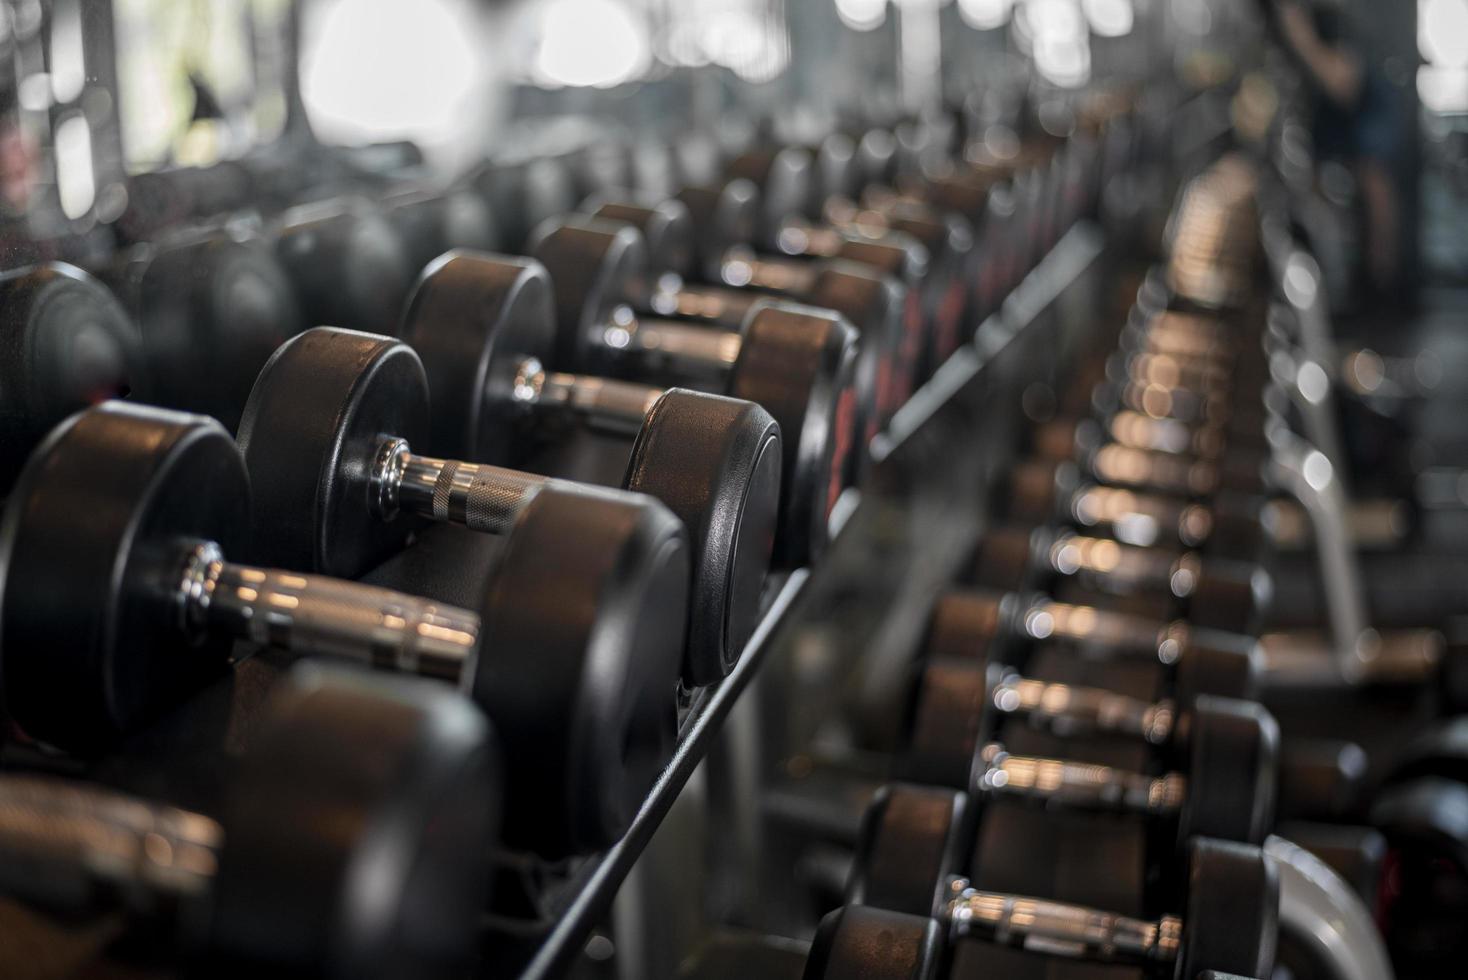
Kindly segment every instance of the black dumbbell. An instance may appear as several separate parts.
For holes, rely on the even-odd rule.
[[[1263,500],[1249,495],[1224,492],[1203,503],[1183,496],[1110,485],[1084,474],[1075,463],[1029,458],[1015,465],[1008,475],[1000,511],[1011,520],[1034,525],[1051,523],[1073,524],[1090,532],[1103,533],[1129,545],[1195,548],[1220,557],[1256,561],[1264,550],[1265,534],[1261,516]]]
[[[85,406],[115,397],[151,395],[142,340],[137,327],[110,292],[90,275],[70,265],[53,263],[0,273],[0,496],[8,488],[29,452],[58,422]]]
[[[673,515],[646,497],[543,488],[523,510],[476,612],[353,582],[227,562],[226,553],[248,550],[249,484],[242,457],[222,426],[202,417],[113,402],[76,415],[54,431],[28,462],[0,520],[0,638],[6,709],[27,736],[63,748],[90,752],[107,744],[225,668],[237,640],[459,683],[488,711],[505,740],[511,813],[506,836],[520,846],[552,854],[605,846],[620,834],[672,750],[689,574],[684,533]]]
[[[532,154],[522,150],[513,155],[504,155],[475,168],[460,181],[488,202],[499,232],[501,247],[518,252],[525,245],[533,229],[548,218],[574,211],[577,201],[575,181],[568,162],[558,156]]]
[[[889,230],[911,236],[927,250],[929,261],[924,286],[925,347],[919,352],[914,377],[919,382],[930,376],[947,358],[969,339],[965,333],[971,326],[969,295],[974,234],[971,225],[958,214],[939,212],[922,203],[897,197],[885,200],[878,195],[860,201],[833,199],[826,203],[825,219],[834,226],[848,231],[863,229]]]
[[[1269,574],[1257,564],[1167,548],[1140,547],[1047,527],[1028,529],[1010,526],[988,530],[981,539],[963,580],[976,585],[1010,591],[1033,589],[1048,591],[1061,580],[1095,593],[1158,600],[1152,605],[1160,615],[1182,614],[1193,626],[1252,633],[1273,591]]]
[[[1240,634],[1193,626],[1181,621],[1166,621],[1055,601],[1040,594],[1000,594],[971,590],[954,590],[940,596],[934,606],[925,643],[926,656],[978,660],[1007,659],[1002,653],[1004,646],[1039,644],[1071,650],[1102,663],[1136,663],[1170,671],[1173,697],[1185,705],[1201,693],[1247,699],[1253,697],[1262,654],[1256,639]]]
[[[412,186],[396,191],[382,200],[383,215],[402,240],[409,264],[415,275],[441,254],[457,248],[492,251],[498,243],[498,230],[488,204],[480,195],[465,187],[452,187],[441,190],[420,186]]]
[[[151,397],[159,405],[214,416],[231,431],[236,431],[253,380],[276,347],[306,327],[284,272],[263,243],[235,236],[221,229],[190,230],[134,247],[119,256],[102,276],[140,327],[146,366],[153,383]]]
[[[403,305],[418,271],[412,264],[412,258],[401,235],[374,205],[364,199],[346,198],[300,206],[284,212],[267,232],[276,257],[289,278],[308,325],[341,327],[391,335],[397,328]]]
[[[906,779],[969,791],[981,799],[1021,799],[1047,807],[1074,810],[1110,810],[1175,820],[1179,841],[1202,836],[1260,843],[1273,824],[1279,765],[1279,727],[1258,703],[1204,695],[1185,706],[1169,700],[1150,702],[1100,689],[1028,679],[1009,668],[970,661],[936,660],[928,662],[920,679],[900,771]],[[1173,770],[1159,776],[1064,758],[1039,758],[1011,752],[999,727],[1005,720],[1066,737],[1063,754],[1071,744],[1118,737],[1156,748]]]
[[[537,283],[533,302],[552,301],[556,334],[535,353],[542,373],[530,379],[528,401],[542,406],[565,402],[616,409],[617,400],[643,403],[659,391],[639,385],[622,387],[549,369],[690,385],[761,404],[779,422],[783,443],[784,490],[775,547],[776,561],[784,567],[810,563],[824,547],[829,513],[839,491],[848,484],[857,447],[853,373],[856,361],[854,331],[842,317],[824,311],[763,301],[748,306],[739,332],[709,330],[698,325],[664,318],[638,319],[629,303],[646,268],[641,235],[630,226],[591,221],[584,223],[561,222],[540,231],[535,253],[550,260],[549,293],[543,270],[525,274]],[[422,288],[415,299],[415,312],[425,306]]]
[[[650,204],[624,200],[587,202],[593,219],[629,223],[642,232],[646,253],[643,271],[624,300],[636,312],[657,317],[676,316],[685,320],[727,330],[739,328],[751,308],[769,296],[778,296],[839,313],[857,330],[859,344],[856,384],[864,434],[869,439],[889,420],[910,386],[901,360],[905,339],[910,333],[920,345],[924,328],[920,298],[887,273],[885,266],[906,264],[912,252],[904,245],[843,239],[830,250],[835,253],[816,262],[756,254],[749,248],[758,196],[747,181],[737,180],[718,187],[685,187],[674,198]],[[555,255],[537,253],[557,281],[563,277]]]
[[[430,390],[421,360],[409,346],[387,337],[322,327],[307,331],[281,347],[260,374],[245,410],[239,441],[250,476],[259,549],[265,561],[289,567],[355,578],[400,549],[425,521],[452,523],[494,534],[509,533],[542,488],[562,483],[513,469],[421,455],[416,447],[431,444]],[[755,624],[778,512],[781,438],[774,419],[756,404],[672,388],[645,408],[621,486],[656,498],[669,507],[691,534],[694,571],[685,678],[690,685],[703,685],[728,674]],[[452,401],[457,392],[434,393],[459,420],[476,407]],[[482,328],[468,311],[459,327]],[[425,340],[441,352],[451,337]]]
[[[999,972],[1022,971],[1021,960],[1004,954],[998,947],[1012,947],[1034,955],[1124,966],[1180,980],[1194,980],[1206,970],[1266,978],[1272,969],[1278,932],[1279,877],[1271,861],[1255,846],[1200,838],[1190,847],[1187,889],[1182,913],[1148,921],[1058,901],[983,890],[942,866],[949,853],[924,847],[928,840],[948,836],[962,801],[946,795],[947,813],[926,814],[928,823],[911,827],[926,840],[909,840],[901,877],[916,881],[922,869],[936,872],[926,888],[927,907],[910,912],[890,910],[877,901],[882,884],[870,878],[857,888],[856,901],[827,915],[818,929],[807,961],[805,980],[852,978],[874,980],[970,976],[968,968],[950,970],[959,940],[980,940],[996,947],[993,954],[975,949],[976,957]]]
[[[16,774],[0,777],[0,894],[37,910],[72,920],[106,917],[160,959],[201,970],[256,971],[302,977],[458,977],[472,964],[490,877],[488,851],[496,839],[500,812],[498,749],[482,715],[447,691],[310,672],[283,683],[263,712],[217,818],[78,783]]]
[[[869,131],[859,143],[846,133],[835,132],[814,146],[763,147],[743,153],[730,162],[727,174],[737,183],[745,180],[774,193],[765,210],[749,223],[750,235],[742,244],[758,245],[780,255],[811,257],[844,257],[871,264],[910,287],[908,302],[923,306],[906,314],[900,362],[895,375],[897,405],[904,401],[914,382],[920,382],[962,343],[973,240],[972,226],[959,214],[937,211],[921,201],[899,196],[882,187],[887,181],[873,150],[879,140],[865,137],[882,131]],[[691,208],[708,205],[709,191],[693,188],[681,195]],[[802,197],[807,202],[798,210],[783,210]]]

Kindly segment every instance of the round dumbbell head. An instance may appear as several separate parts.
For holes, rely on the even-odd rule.
[[[1186,730],[1178,733],[1189,747],[1187,796],[1179,827],[1181,837],[1202,836],[1260,844],[1273,826],[1279,774],[1280,734],[1277,722],[1269,712],[1256,702],[1204,695],[1194,701],[1192,711],[1184,714]]]
[[[587,371],[595,367],[602,352],[594,336],[613,319],[619,308],[629,306],[648,294],[647,244],[638,230],[627,224],[587,218],[559,218],[545,222],[532,234],[528,252],[547,268],[552,283],[557,329],[553,353],[554,366],[559,370]]]
[[[917,284],[926,275],[930,261],[929,251],[918,240],[904,232],[888,231],[879,238],[846,237],[842,239],[835,257],[869,267],[894,278],[900,283]]]
[[[884,185],[890,184],[896,176],[896,163],[897,143],[890,130],[882,128],[872,128],[863,133],[858,143],[856,156],[861,187],[872,184]]]
[[[284,213],[275,234],[274,252],[291,281],[308,324],[358,329],[389,335],[398,327],[398,319],[416,271],[404,243],[391,224],[366,202],[348,199],[303,206]]]
[[[345,578],[357,577],[401,548],[418,523],[404,515],[384,521],[369,509],[369,483],[374,461],[385,437],[405,438],[411,447],[428,441],[428,387],[421,362],[411,348],[388,337],[318,326],[281,345],[261,372],[247,402],[238,438],[250,476],[259,560],[291,569],[318,571]]]
[[[190,541],[213,541],[229,553],[249,539],[248,481],[236,445],[216,422],[202,417],[112,402],[73,416],[54,431],[33,454],[10,495],[0,525],[0,661],[8,712],[31,737],[79,752],[97,748],[221,670],[231,649],[228,641],[205,640],[195,646],[184,639],[170,604],[181,584],[184,549]]]
[[[411,188],[389,197],[384,203],[384,216],[400,236],[408,256],[411,269],[419,270],[447,251],[458,248],[486,251],[494,248],[497,240],[495,224],[487,202],[477,194],[462,188],[440,192],[421,188]]]
[[[305,327],[286,275],[269,250],[257,241],[241,241],[219,230],[135,248],[109,278],[141,326],[144,349],[156,399],[161,404],[212,416],[232,431],[238,427],[243,406],[260,369],[278,346]]]
[[[725,390],[729,396],[754,402],[767,410],[780,426],[784,488],[775,545],[775,561],[784,568],[807,564],[818,556],[826,543],[829,513],[839,492],[848,484],[852,455],[863,450],[856,442],[855,333],[845,320],[826,311],[781,303],[759,303],[751,310],[741,329],[742,343]]]
[[[1254,698],[1263,662],[1263,652],[1257,641],[1250,636],[1218,630],[1189,627],[1185,644],[1179,652],[1173,679],[1174,698],[1181,704],[1189,706],[1198,696],[1208,694],[1247,700]]]
[[[304,670],[276,694],[235,778],[222,817],[225,834],[206,940],[211,955],[232,971],[339,977],[458,977],[471,967],[490,880],[489,849],[497,836],[500,808],[499,759],[492,733],[481,714],[451,691],[429,683],[394,683],[360,672]]]
[[[761,207],[760,191],[751,180],[735,179],[720,185],[697,185],[684,187],[675,196],[687,209],[693,228],[695,251],[695,274],[700,278],[715,282],[720,281],[720,266],[729,250],[737,246],[750,247],[759,235]]]
[[[887,420],[899,396],[899,380],[896,374],[902,363],[904,333],[908,326],[907,292],[897,281],[863,265],[843,260],[830,260],[819,263],[812,285],[804,300],[814,307],[831,310],[841,315],[857,332],[859,357],[856,372],[856,386],[864,439],[870,439]]]
[[[916,683],[906,730],[906,745],[898,765],[902,777],[913,782],[965,790],[974,785],[976,754],[981,740],[989,736],[994,724],[988,713],[990,677],[983,658],[928,658]]]
[[[8,485],[29,451],[59,422],[80,409],[112,397],[150,395],[140,333],[116,299],[98,281],[72,266],[55,263],[0,275],[0,411],[0,492]]]
[[[676,697],[686,631],[690,569],[686,535],[677,519],[656,501],[613,490],[543,488],[520,516],[508,540],[507,551],[482,605],[482,647],[471,683],[475,699],[494,720],[503,737],[511,808],[506,817],[505,842],[551,857],[604,848],[619,838],[669,758],[676,738]]]
[[[684,679],[691,685],[700,687],[728,675],[758,621],[760,595],[770,561],[779,515],[781,460],[781,431],[768,411],[751,402],[674,388],[662,395],[649,411],[634,444],[623,486],[662,501],[687,527],[694,567]]]
[[[934,604],[924,645],[925,654],[931,658],[948,657],[958,659],[970,659],[981,662],[989,657],[992,645],[1001,638],[1008,622],[1013,619],[1020,597],[1002,596],[967,590],[943,593]]]
[[[815,177],[813,184],[814,197],[808,206],[808,214],[819,216],[825,201],[834,196],[852,198],[860,191],[862,182],[856,141],[844,133],[834,132],[819,142],[814,155]]]
[[[1273,593],[1273,583],[1268,571],[1253,562],[1208,557],[1199,565],[1199,573],[1187,598],[1189,621],[1203,627],[1246,633],[1252,632],[1268,606]]]
[[[1278,871],[1270,858],[1254,845],[1197,838],[1190,848],[1186,905],[1183,911],[1183,935],[1175,972],[1176,980],[1190,980],[1206,970],[1248,977],[1266,977],[1272,975],[1278,934],[1279,892]]]
[[[945,943],[942,929],[937,921],[928,916],[916,916],[863,905],[848,905],[827,914],[820,923],[810,949],[803,980],[933,980],[942,975]]]
[[[694,274],[695,232],[692,218],[686,205],[676,198],[663,200],[653,204],[641,204],[625,200],[612,199],[605,195],[597,195],[582,208],[594,219],[626,223],[638,229],[643,236],[647,251],[649,269],[652,276],[659,276],[669,272],[682,276]]]
[[[430,432],[424,451],[445,457],[517,466],[536,444],[532,418],[515,396],[527,364],[546,365],[551,358],[556,327],[551,281],[544,267],[533,260],[454,250],[426,267],[408,302],[400,337],[420,356],[432,396]]]
[[[813,157],[807,149],[796,147],[786,147],[779,149],[770,148],[750,151],[733,158],[726,169],[728,179],[745,179],[754,183],[760,192],[762,203],[758,235],[763,242],[773,241],[782,225],[791,218],[806,214],[814,196],[815,175]]]
[[[970,581],[981,586],[1009,591],[1026,589],[1035,586],[1037,555],[1045,555],[1055,538],[1055,532],[1047,527],[1039,527],[1032,530],[1015,526],[1005,526],[986,531],[976,549],[970,568]]]
[[[1061,513],[1079,484],[1079,475],[1075,466],[1068,462],[1061,463],[1045,460],[1026,460],[1015,465],[1009,476],[1009,491],[1005,509],[1007,516],[1018,522],[1040,524],[1053,520],[1058,516],[1068,520],[1069,515]]]
[[[970,842],[966,796],[961,792],[913,784],[888,784],[878,790],[864,814],[846,894],[847,903],[874,906],[914,915],[932,915],[942,897],[948,877],[959,872]]]

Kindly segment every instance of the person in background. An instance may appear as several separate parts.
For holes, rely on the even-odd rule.
[[[1317,160],[1336,160],[1353,170],[1359,191],[1364,222],[1364,260],[1372,299],[1380,301],[1397,295],[1399,285],[1400,237],[1400,202],[1393,174],[1403,148],[1406,132],[1395,95],[1377,69],[1368,62],[1339,0],[1277,0],[1272,5],[1276,28],[1285,48],[1300,65],[1313,96],[1313,138]]]

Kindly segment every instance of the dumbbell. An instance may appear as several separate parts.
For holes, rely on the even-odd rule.
[[[383,215],[402,240],[409,267],[415,275],[440,255],[457,248],[485,251],[493,250],[498,242],[498,231],[488,203],[474,191],[464,187],[437,189],[421,186],[408,186],[392,193],[381,201]]]
[[[906,286],[902,324],[881,400],[883,406],[879,423],[884,423],[935,365],[958,348],[966,304],[966,267],[972,247],[972,232],[964,219],[951,213],[937,212],[918,201],[875,198],[863,209],[852,199],[860,180],[848,137],[839,134],[823,142],[814,157],[801,147],[767,148],[747,152],[731,161],[725,186],[686,188],[677,195],[695,217],[695,226],[708,226],[716,216],[729,213],[725,197],[731,188],[748,183],[757,188],[734,250],[717,253],[702,250],[700,269],[707,282],[728,284],[786,283],[801,272],[790,259],[846,259],[870,265]],[[809,202],[798,210],[787,210],[795,199]],[[753,244],[769,253],[757,256],[748,249]],[[843,151],[832,151],[837,142],[848,147]],[[866,333],[866,324],[853,320]]]
[[[1109,485],[1072,463],[1029,458],[1016,464],[1010,471],[1000,507],[1001,514],[1016,522],[1040,526],[1048,523],[1073,524],[1087,531],[1106,534],[1133,546],[1182,547],[1206,551],[1213,556],[1256,561],[1264,550],[1265,534],[1261,519],[1263,500],[1249,495],[1224,492],[1205,502],[1148,490]]]
[[[499,758],[492,732],[481,714],[450,692],[308,671],[283,683],[264,710],[216,817],[83,784],[13,773],[0,777],[0,895],[68,920],[105,918],[149,956],[208,973],[243,970],[303,977],[458,977],[472,964],[490,877],[488,854],[499,823]]]
[[[967,660],[929,660],[920,678],[899,771],[904,779],[964,790],[983,800],[1014,799],[1054,809],[1129,813],[1175,821],[1179,842],[1198,835],[1260,843],[1273,825],[1279,766],[1279,729],[1273,718],[1255,702],[1203,695],[1188,703],[1166,700],[1151,702],[1101,689],[1026,678],[1010,667]],[[1161,776],[1069,757],[1074,744],[1084,755],[1087,742],[1121,739],[1158,752],[1172,769]],[[1008,734],[1065,757],[1037,757],[1009,743]],[[1024,739],[1026,727],[1057,735],[1058,739]]]
[[[1035,589],[1048,592],[1061,581],[1089,594],[1101,594],[1133,600],[1136,608],[1162,615],[1182,614],[1193,626],[1252,633],[1271,596],[1273,588],[1268,573],[1257,564],[1188,551],[1127,545],[1108,538],[1091,537],[1060,529],[1005,526],[989,530],[982,536],[963,580],[976,585],[1008,591]],[[1070,593],[1058,593],[1057,598],[1067,598]]]
[[[262,242],[234,236],[221,229],[198,229],[179,232],[125,251],[101,275],[140,328],[144,358],[152,384],[151,396],[159,405],[214,416],[230,431],[236,430],[254,378],[276,348],[305,327],[285,273]]]
[[[322,327],[305,332],[279,348],[260,374],[245,410],[239,442],[249,472],[260,551],[265,561],[287,567],[355,578],[403,547],[424,521],[451,523],[493,534],[508,534],[542,490],[568,484],[514,469],[420,455],[416,447],[431,443],[430,390],[421,360],[409,346],[387,337]],[[644,401],[621,488],[658,498],[683,522],[691,537],[694,570],[685,677],[690,686],[706,684],[728,674],[757,622],[760,592],[769,560],[779,502],[780,434],[771,415],[752,403],[673,388]],[[434,392],[460,420],[466,407],[449,392]],[[508,430],[516,424],[513,418],[497,424]],[[481,326],[470,314],[464,325]]]
[[[1167,672],[1175,701],[1186,705],[1200,694],[1252,699],[1262,654],[1256,641],[1245,635],[1074,604],[1059,602],[1038,594],[1011,593],[1004,595],[972,590],[954,590],[940,595],[933,607],[925,642],[925,653],[932,658],[949,657],[979,661],[1010,659],[1005,647],[1037,644],[1072,651],[1097,664],[1135,664],[1153,674],[1160,669]]]
[[[364,199],[344,198],[303,205],[285,211],[266,232],[280,266],[286,271],[308,326],[328,325],[390,335],[396,330],[403,305],[417,272],[402,236],[374,205]]]
[[[1210,972],[1267,978],[1272,970],[1278,927],[1279,885],[1274,864],[1255,846],[1200,839],[1192,844],[1183,914],[1143,920],[1073,904],[975,888],[968,879],[945,873],[929,886],[930,905],[916,914],[886,909],[869,900],[847,905],[827,915],[818,928],[806,963],[805,980],[861,980],[1028,975],[1036,969],[1032,957],[1054,957],[1093,964],[1125,966],[1148,974],[1194,980]],[[913,848],[906,856],[905,876],[915,876],[915,863],[930,868],[940,863]]]
[[[137,326],[105,286],[78,268],[59,262],[0,273],[0,497],[8,488],[32,448],[62,419],[90,404],[114,397],[151,395],[143,343]]]
[[[774,295],[838,313],[856,329],[859,353],[855,377],[857,405],[865,440],[874,435],[891,416],[906,385],[898,378],[902,345],[909,329],[921,340],[921,310],[909,304],[910,293],[880,271],[881,263],[872,257],[879,253],[904,261],[906,251],[882,244],[852,247],[850,254],[815,262],[757,256],[746,246],[753,232],[753,208],[759,197],[746,181],[734,181],[720,187],[684,187],[675,198],[659,202],[612,201],[588,202],[592,220],[628,223],[640,231],[647,256],[620,300],[635,312],[661,319],[674,316],[688,323],[729,331],[740,327],[752,308]],[[570,272],[560,266],[585,259],[578,255],[562,256],[553,244],[536,250],[558,285]]]
[[[521,265],[501,260],[506,275],[536,286],[525,302],[534,304],[537,333],[547,300],[554,312],[555,334],[524,361],[522,411],[559,404],[586,405],[590,412],[616,414],[618,404],[647,405],[662,389],[597,380],[549,369],[584,371],[617,379],[653,380],[715,390],[762,405],[779,423],[783,444],[784,487],[775,544],[775,561],[784,568],[809,563],[821,553],[827,533],[827,518],[839,492],[849,484],[856,453],[855,336],[844,318],[824,311],[765,301],[750,304],[738,333],[712,330],[676,320],[637,318],[628,302],[645,267],[642,239],[633,227],[606,223],[566,221],[541,230],[534,252],[549,263]],[[414,300],[414,317],[431,307],[426,278]],[[410,335],[420,350],[426,329]],[[448,275],[450,265],[435,270]]]
[[[930,262],[923,292],[926,343],[913,374],[919,383],[927,378],[968,339],[964,332],[971,326],[969,298],[974,232],[968,221],[956,214],[939,212],[919,202],[897,199],[890,202],[831,199],[826,202],[824,219],[835,227],[849,232],[864,229],[899,232],[913,238],[927,250]]]
[[[675,694],[684,636],[689,571],[683,529],[668,511],[646,497],[545,487],[520,513],[477,612],[340,579],[231,563],[224,556],[248,549],[249,481],[239,449],[218,424],[202,417],[114,402],[78,414],[56,429],[30,459],[0,517],[0,638],[6,709],[30,738],[81,753],[102,749],[225,668],[237,640],[457,683],[493,718],[506,746],[509,811],[506,839],[550,856],[605,846],[618,837],[671,752],[676,730]]]

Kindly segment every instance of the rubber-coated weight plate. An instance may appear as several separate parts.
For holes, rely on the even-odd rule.
[[[676,696],[686,630],[690,570],[685,532],[663,506],[617,492],[547,488],[540,491],[518,520],[502,565],[483,602],[481,650],[472,684],[475,699],[495,719],[505,741],[508,791],[515,807],[506,816],[505,841],[553,857],[606,847],[619,838],[672,753],[676,735]]]
[[[5,697],[10,715],[34,738],[79,751],[99,748],[223,668],[231,646],[229,640],[206,640],[195,647],[182,636],[171,601],[181,584],[184,550],[192,540],[214,541],[229,555],[241,552],[249,530],[248,482],[236,445],[218,424],[202,417],[113,402],[72,417],[48,437],[24,469],[0,519],[0,642]]]
[[[258,549],[268,564],[348,578],[357,577],[401,547],[419,523],[404,514],[385,522],[368,510],[370,469],[385,438],[402,438],[412,446],[428,440],[428,392],[422,364],[411,348],[388,337],[318,326],[296,337],[277,350],[258,378],[244,412],[238,440],[250,474]]]
[[[855,390],[855,334],[849,324],[822,311],[785,304],[760,304],[751,312],[742,329],[742,345],[725,390],[729,396],[756,402],[779,422],[784,456],[782,467],[784,486],[779,527],[776,534],[775,562],[783,568],[812,563],[826,545],[829,512],[839,492],[849,484],[850,456],[865,449],[856,445]]]
[[[512,466],[521,465],[535,445],[532,411],[516,401],[517,377],[531,360],[545,367],[551,356],[555,324],[550,280],[545,268],[533,260],[457,251],[446,254],[426,268],[409,301],[402,330],[402,339],[420,355],[430,391],[431,429],[424,451],[444,457]]]
[[[689,533],[693,571],[689,632],[684,676],[689,685],[705,685],[728,675],[757,623],[761,590],[773,547],[779,509],[781,455],[779,427],[767,411],[753,403],[674,388],[665,393],[650,410],[634,444],[623,485],[626,489],[645,493],[665,503],[683,523]]]

